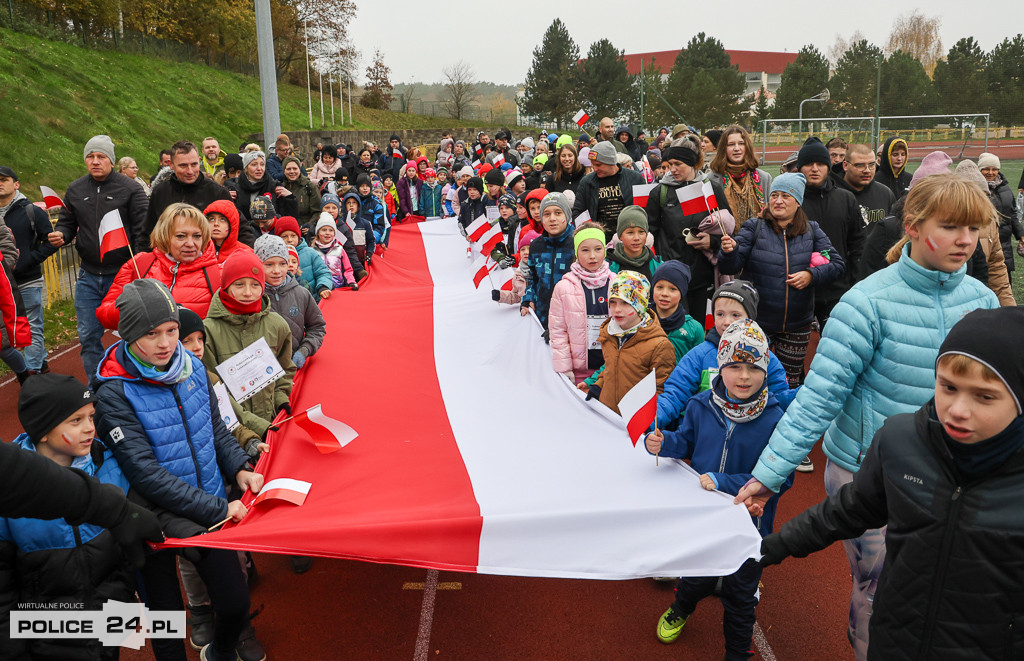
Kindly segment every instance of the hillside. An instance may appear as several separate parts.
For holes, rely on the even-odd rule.
[[[95,134],[107,133],[114,139],[117,157],[133,155],[147,179],[155,170],[158,152],[182,137],[198,142],[208,135],[216,136],[224,148],[235,148],[250,133],[263,131],[258,79],[199,65],[109,51],[95,51],[0,29],[0,104],[4,115],[0,124],[1,164],[15,168],[28,195],[35,196],[41,183],[62,191],[69,182],[83,174],[82,150],[86,141]],[[353,105],[355,128],[372,129],[454,127],[475,125],[448,119],[372,110]],[[306,88],[279,84],[281,121],[284,131],[309,129]],[[319,124],[319,97],[314,90],[314,123]],[[338,124],[325,129],[343,129],[338,115]]]

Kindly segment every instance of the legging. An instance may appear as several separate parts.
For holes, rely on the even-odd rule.
[[[795,388],[803,384],[804,376],[804,362],[808,348],[810,336],[810,326],[796,331],[776,332],[767,334],[771,351],[777,356],[785,371],[790,388]]]

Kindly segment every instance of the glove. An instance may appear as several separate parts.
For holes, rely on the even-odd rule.
[[[286,412],[288,416],[292,416],[292,411],[288,402],[284,402],[277,408],[276,412],[279,413],[282,411]]]
[[[275,425],[269,425],[263,434],[260,440],[265,443],[270,432],[275,432],[279,431],[279,427]]]
[[[141,569],[145,563],[145,558],[143,541],[162,542],[164,538],[162,529],[155,515],[148,510],[136,504],[125,500],[123,509],[116,523],[109,528],[111,535],[121,548],[127,560],[135,570]]]
[[[773,565],[780,564],[783,560],[791,555],[785,546],[779,534],[775,533],[763,538],[760,550],[762,555],[759,563],[762,568]]]
[[[588,401],[592,399],[599,399],[601,392],[601,387],[592,384],[589,388],[586,399]]]
[[[306,356],[304,352],[298,349],[294,354],[292,358],[293,362],[297,368],[302,368],[306,360]]]
[[[500,291],[492,288],[491,292],[491,296],[493,301],[498,302],[500,301]]]
[[[358,270],[354,273],[357,282],[361,280],[366,277],[367,277],[367,271],[363,269]]]
[[[498,263],[499,267],[503,269],[509,268],[515,266],[515,262],[514,258],[510,257],[503,257]]]

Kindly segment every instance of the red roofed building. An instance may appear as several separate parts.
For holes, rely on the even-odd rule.
[[[797,58],[797,53],[736,50],[726,50],[731,62],[745,76],[747,94],[755,92],[763,85],[768,91],[774,93],[780,85],[782,73],[786,66]],[[670,50],[644,53],[626,54],[624,57],[629,75],[639,74],[641,67],[641,60],[646,67],[653,61],[664,76],[668,75],[680,50]]]

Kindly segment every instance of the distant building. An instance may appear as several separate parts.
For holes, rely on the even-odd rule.
[[[769,98],[773,98],[781,82],[781,75],[787,65],[796,59],[798,53],[736,50],[726,50],[731,62],[744,76],[746,84],[745,94],[751,94],[758,91],[763,86],[770,94]],[[663,77],[667,77],[680,50],[670,50],[644,53],[626,54],[624,57],[629,75],[637,75],[640,71],[642,61],[645,68],[653,61],[660,71]]]

